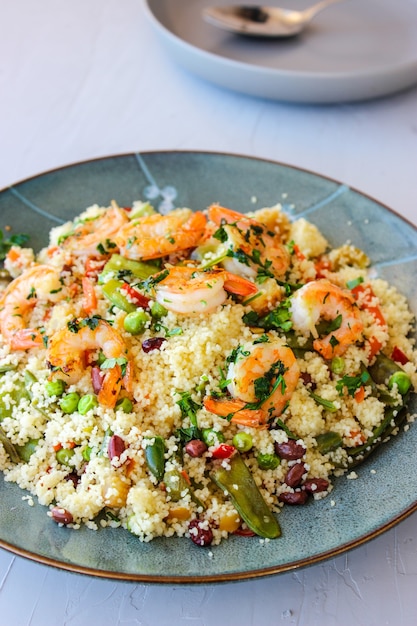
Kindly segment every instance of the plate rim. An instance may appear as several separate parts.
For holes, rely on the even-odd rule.
[[[169,42],[171,46],[180,51],[181,58],[180,63],[190,71],[215,84],[248,94],[275,100],[315,104],[357,101],[387,96],[396,92],[412,88],[417,82],[417,55],[406,62],[399,62],[373,70],[366,68],[355,71],[327,72],[315,71],[311,72],[265,67],[230,58],[217,53],[203,49],[187,41],[175,33],[157,18],[151,6],[155,0],[142,0],[146,16],[151,25],[159,35],[164,37],[164,43]],[[257,88],[239,88],[234,85],[233,77],[228,76],[230,86],[212,77],[213,70],[225,67],[243,76],[274,78],[277,84],[261,93]],[[190,59],[194,56],[212,65],[209,72],[203,71],[201,64],[197,67]],[[337,96],[327,89],[333,85],[341,91],[348,89],[343,97]],[[319,81],[321,87],[317,91],[317,97],[308,96],[312,84],[317,85]],[[282,81],[287,81],[287,95],[277,93],[283,86]],[[190,53],[190,57],[184,57],[184,53]],[[373,85],[367,84],[371,78]]]
[[[61,561],[53,557],[49,557],[15,545],[0,538],[0,547],[11,553],[37,563],[74,573],[106,579],[131,582],[170,584],[185,584],[237,582],[272,576],[315,565],[341,555],[362,545],[380,536],[393,528],[417,511],[417,495],[416,500],[391,519],[368,532],[338,546],[296,561],[251,570],[191,576],[170,574],[164,575],[118,572]],[[291,169],[338,185],[346,184],[338,180],[323,174],[302,167],[271,159],[240,153],[192,149],[188,150],[166,149],[118,153],[71,162],[65,165],[60,165],[22,179],[0,189],[0,195],[17,186],[48,175],[76,167],[118,158],[155,155],[173,155],[177,154],[207,156],[229,157],[265,163]],[[374,203],[407,224],[417,233],[417,226],[409,220],[384,203],[348,184],[349,190]]]

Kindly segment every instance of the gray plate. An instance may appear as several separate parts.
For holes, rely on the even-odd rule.
[[[160,583],[226,581],[274,574],[321,561],[359,545],[387,530],[417,509],[417,427],[412,425],[409,430],[386,444],[358,469],[358,480],[338,479],[331,497],[299,507],[285,507],[279,517],[283,532],[282,538],[264,544],[257,538],[232,537],[210,551],[196,547],[187,539],[158,539],[144,545],[124,529],[89,530],[85,528],[76,531],[59,527],[46,516],[46,508],[36,504],[31,508],[21,499],[24,494],[16,485],[0,481],[0,546],[36,561],[72,571],[110,578]],[[317,225],[332,244],[337,247],[348,239],[368,252],[381,277],[389,280],[408,296],[412,309],[417,312],[417,230],[399,216],[366,196],[339,183],[311,173],[273,162],[224,154],[189,152],[153,152],[142,154],[119,156],[82,163],[47,173],[20,183],[0,193],[0,229],[10,225],[13,232],[31,233],[31,245],[38,248],[47,243],[47,231],[58,223],[74,216],[93,203],[108,205],[113,198],[122,206],[129,206],[133,200],[149,198],[157,207],[188,206],[200,211],[216,200],[235,210],[247,211],[281,202],[292,217],[304,215]],[[406,466],[398,460],[407,458]],[[417,409],[414,397],[413,410]]]
[[[217,85],[243,93],[277,100],[308,103],[330,103],[356,101],[388,95],[415,84],[417,80],[417,4],[411,0],[349,0],[331,7],[319,14],[302,35],[286,40],[263,40],[232,35],[204,22],[201,16],[202,8],[210,4],[231,5],[230,0],[193,0],[187,3],[174,0],[143,0],[146,12],[156,33],[172,59],[195,74]],[[314,3],[310,0],[299,0],[295,3],[282,1],[276,4],[293,9],[304,8]]]

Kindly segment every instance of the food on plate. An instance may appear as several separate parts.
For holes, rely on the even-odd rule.
[[[147,203],[135,202],[130,209],[113,204],[108,208],[93,205],[69,223],[51,230],[49,245],[37,254],[21,239],[7,240],[2,283],[0,297],[0,466],[6,481],[14,482],[29,493],[29,503],[45,505],[52,522],[74,528],[123,527],[145,542],[161,536],[188,536],[198,547],[218,544],[230,534],[275,539],[282,534],[278,514],[283,506],[313,506],[332,491],[335,476],[355,477],[354,469],[391,435],[414,420],[406,405],[417,384],[417,355],[410,333],[415,319],[403,295],[375,274],[365,253],[349,243],[334,249],[315,225],[302,218],[291,221],[279,205],[245,214],[215,204],[200,212],[181,207],[164,216]]]

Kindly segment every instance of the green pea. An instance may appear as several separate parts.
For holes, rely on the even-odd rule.
[[[202,437],[207,446],[212,446],[217,445],[225,441],[224,435],[220,432],[210,428],[206,428],[202,430]]]
[[[235,434],[232,440],[233,445],[241,452],[246,452],[251,449],[253,445],[253,441],[252,436],[248,433],[242,431]]]
[[[411,380],[407,373],[403,371],[396,371],[390,378],[388,384],[389,389],[392,389],[394,385],[396,385],[400,394],[405,395],[409,390],[411,386]]]
[[[264,470],[275,469],[280,465],[280,458],[275,454],[264,454],[260,453],[256,456],[259,467]]]
[[[162,305],[158,302],[154,301],[156,302],[152,302],[150,309],[151,310],[151,314],[154,319],[160,319],[166,316],[168,312],[168,310]]]
[[[148,322],[150,321],[150,317],[145,311],[141,310],[137,310],[127,314],[124,319],[124,329],[129,333],[133,335],[142,334],[144,331]]]
[[[341,374],[344,372],[345,366],[345,360],[341,357],[334,357],[331,362],[331,371],[336,374]]]
[[[89,411],[93,409],[98,406],[98,402],[96,396],[92,394],[87,394],[81,397],[78,403],[77,411],[82,415],[84,415]]]
[[[129,398],[125,397],[124,398],[120,398],[116,403],[116,410],[121,410],[125,413],[131,413],[133,409],[133,404]]]
[[[55,396],[60,396],[64,393],[66,386],[65,382],[60,379],[58,379],[54,381],[50,381],[46,382],[45,387],[47,393],[50,397]]]
[[[73,457],[75,453],[74,449],[61,448],[61,449],[56,452],[56,458],[59,463],[63,465],[68,465],[66,466],[72,465],[71,460]]]
[[[21,445],[17,445],[15,446],[17,453],[21,460],[25,462],[29,462],[29,460],[32,455],[36,450],[37,444],[38,446],[39,439],[29,439],[25,444]]]
[[[79,401],[80,401],[80,395],[76,392],[71,392],[62,397],[59,402],[60,407],[63,412],[69,414],[73,413],[77,410]]]

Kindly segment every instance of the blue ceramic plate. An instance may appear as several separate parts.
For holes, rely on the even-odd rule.
[[[299,507],[285,507],[279,517],[283,532],[282,538],[265,543],[256,538],[233,537],[210,550],[198,548],[187,539],[157,539],[145,545],[124,529],[89,530],[85,527],[77,531],[59,527],[47,517],[45,508],[37,504],[31,508],[22,498],[25,494],[15,485],[0,480],[0,546],[39,562],[90,575],[143,582],[184,583],[237,580],[274,574],[321,561],[357,546],[389,529],[417,509],[417,426],[411,428],[383,446],[357,470],[358,480],[338,479],[331,497]],[[317,225],[335,247],[348,239],[368,253],[381,276],[393,283],[408,296],[412,309],[417,312],[417,229],[385,207],[340,183],[278,163],[231,155],[190,152],[153,152],[112,157],[66,167],[22,182],[0,193],[0,229],[10,225],[12,232],[30,232],[32,246],[38,249],[47,243],[47,234],[50,228],[74,216],[93,203],[108,205],[113,198],[122,206],[129,206],[133,200],[149,198],[156,207],[187,206],[200,211],[216,200],[235,210],[247,211],[281,202],[292,217],[305,216]],[[417,410],[415,397],[412,410]]]

